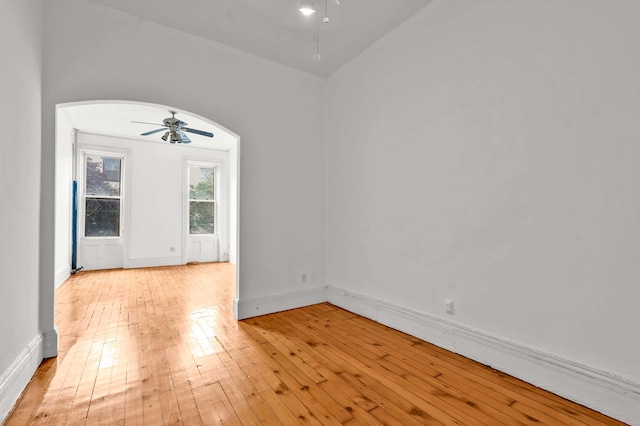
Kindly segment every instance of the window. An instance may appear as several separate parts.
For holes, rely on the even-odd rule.
[[[89,237],[120,237],[121,197],[122,158],[96,155],[85,155],[85,182],[84,189],[85,201],[84,236]]]
[[[189,201],[188,199],[189,217],[189,235],[198,235],[215,234],[215,167],[209,166],[198,166],[190,165],[188,169]]]

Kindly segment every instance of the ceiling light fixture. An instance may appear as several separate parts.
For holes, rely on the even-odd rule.
[[[328,0],[325,0],[325,5],[324,12],[323,23],[328,23],[330,20],[328,16]]]
[[[302,14],[306,16],[309,16],[315,13],[315,6],[313,2],[307,0],[303,0],[300,4],[300,5],[299,9]]]
[[[317,21],[316,24],[316,31],[314,45],[314,53],[313,58],[315,62],[317,62],[321,61],[320,49],[319,32],[319,21]]]
[[[320,32],[319,28],[320,24],[320,17],[318,17],[316,21],[315,35],[314,40],[314,47],[313,60],[318,63],[321,59],[320,50],[320,43],[319,36]],[[299,10],[303,15],[308,16],[312,15],[316,12],[315,3],[312,1],[307,0],[303,0],[300,4]],[[328,15],[328,0],[324,0],[324,15],[321,21],[326,24],[330,22],[330,19]],[[334,0],[336,5],[340,5],[342,0]]]

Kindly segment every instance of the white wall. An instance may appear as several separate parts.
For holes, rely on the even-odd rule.
[[[229,262],[237,265],[238,239],[238,234],[232,230],[238,230],[238,210],[239,170],[239,144],[237,144],[229,150],[229,175],[230,179],[229,186],[229,229],[231,230],[229,244]]]
[[[329,79],[326,151],[323,146],[323,81],[251,55],[79,0],[62,0],[45,6],[42,152],[25,143],[20,158],[42,155],[40,262],[40,329],[53,329],[54,233],[54,110],[57,103],[98,99],[126,99],[173,105],[219,122],[242,137],[240,173],[240,299],[254,301],[256,315],[264,312],[262,301],[325,283],[414,312],[422,313],[543,353],[548,353],[638,384],[640,344],[632,333],[640,314],[633,306],[638,297],[639,204],[636,192],[638,147],[634,138],[638,131],[640,57],[636,48],[638,5],[634,0],[611,2],[576,0],[527,2],[454,0],[436,1]],[[17,82],[0,86],[24,101],[22,85],[39,90],[30,53],[38,50],[32,36],[38,33],[35,14],[30,13],[26,45],[14,50],[23,64]],[[25,331],[2,331],[14,349],[24,347],[24,337],[30,335],[28,305],[13,300],[33,300],[23,293],[0,298],[21,310]],[[37,247],[37,242],[10,233],[9,242]],[[444,312],[444,297],[454,298],[455,313],[448,317]],[[37,200],[21,190],[18,200],[38,209]],[[181,67],[173,67],[169,52],[180,52]],[[301,269],[313,279],[305,285],[296,282]],[[1,351],[0,363],[10,362],[13,355]],[[3,174],[2,191],[12,191]],[[25,267],[36,259],[22,259],[17,264]],[[17,165],[5,161],[8,165],[14,178]],[[325,197],[327,234],[323,233]],[[22,118],[11,105],[2,107]],[[26,114],[33,131],[34,116]],[[3,34],[17,31],[9,25]]]
[[[7,41],[8,49],[4,49],[0,85],[0,115],[10,126],[0,140],[0,234],[2,241],[0,248],[0,422],[6,415],[42,359],[42,341],[38,321],[38,294],[39,288],[38,273],[40,205],[41,78],[42,30],[42,5],[40,1],[30,0],[3,0],[0,4],[0,14],[6,22],[0,27],[0,39]]]
[[[72,212],[73,150],[74,129],[67,115],[62,111],[58,110],[55,153],[56,158],[55,179],[55,197],[56,201],[55,218],[55,285],[57,289],[70,275],[71,267],[71,222]]]
[[[100,99],[132,100],[169,105],[209,118],[241,136],[240,241],[240,300],[296,290],[324,283],[324,190],[322,125],[321,121],[323,80],[207,40],[144,21],[86,1],[63,0],[45,5],[45,34],[43,110],[44,139],[43,146],[43,175],[53,177],[54,107],[59,103]],[[42,231],[43,289],[52,281],[53,266],[46,260],[53,255],[53,233],[45,226]],[[43,178],[42,202],[44,214],[52,214],[54,202],[49,183]],[[296,281],[296,269],[305,268],[313,280],[303,285]],[[173,66],[177,54],[181,66]]]
[[[640,341],[636,336],[640,317],[640,191],[640,143],[640,53],[638,49],[640,5],[637,1],[561,1],[452,0],[435,2],[329,78],[329,136],[327,140],[328,216],[328,284],[373,300],[382,300],[402,309],[438,318],[599,371],[622,380],[640,383]],[[444,298],[454,299],[454,314],[445,314]]]
[[[186,160],[210,161],[221,165],[227,175],[229,156],[228,152],[172,144],[161,142],[147,142],[99,135],[87,134],[80,132],[78,136],[78,152],[85,149],[104,151],[112,149],[116,152],[127,152],[129,164],[125,166],[125,217],[125,243],[127,247],[124,263],[125,267],[140,267],[181,264],[183,255],[183,213],[185,189],[184,174],[184,165]],[[220,223],[220,252],[228,251],[229,235],[227,223]],[[219,184],[228,186],[228,176],[223,176]],[[221,198],[221,208],[228,208],[228,200]],[[227,197],[228,191],[226,190],[219,195]],[[223,211],[218,218],[223,220]],[[169,251],[171,247],[175,248],[174,252]]]

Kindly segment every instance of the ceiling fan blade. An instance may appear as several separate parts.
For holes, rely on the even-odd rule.
[[[165,130],[165,128],[161,128],[159,129],[158,129],[146,132],[141,134],[141,136],[146,136],[160,132]]]
[[[143,124],[147,124],[157,126],[165,126],[164,124],[160,123],[153,123],[145,122],[135,121],[131,121],[132,123]]]
[[[181,143],[186,144],[191,143],[191,141],[187,136],[182,130],[177,130],[176,134],[177,133],[181,140]]]
[[[182,127],[181,130],[183,130],[187,132],[193,133],[212,138],[214,136],[213,133],[195,129],[184,127]]]

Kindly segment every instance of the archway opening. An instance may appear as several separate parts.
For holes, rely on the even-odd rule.
[[[55,238],[54,259],[56,288],[73,273],[87,265],[87,269],[128,268],[185,264],[191,261],[219,261],[233,263],[238,271],[239,260],[238,228],[239,206],[239,136],[212,120],[171,106],[129,101],[91,101],[59,104],[56,109],[55,185]],[[182,133],[187,140],[171,141],[173,134],[165,119],[172,117],[172,111],[183,124]],[[94,181],[97,175],[100,181],[93,186],[109,189],[107,196],[98,195],[90,200],[86,190],[88,181]],[[235,273],[235,290],[238,295],[239,273]],[[198,215],[192,212],[197,209],[211,214]],[[107,221],[107,226],[100,227],[96,220]],[[212,224],[203,226],[198,220],[209,220]],[[108,234],[102,239],[99,234],[105,229]],[[203,189],[209,185],[211,189],[198,192],[195,188]],[[87,206],[98,206],[96,213]],[[87,238],[87,232],[96,234]]]

